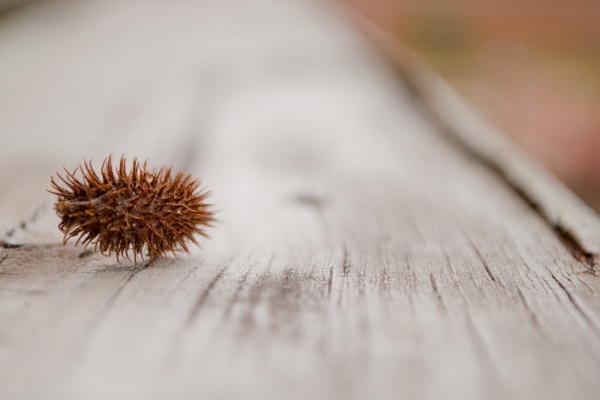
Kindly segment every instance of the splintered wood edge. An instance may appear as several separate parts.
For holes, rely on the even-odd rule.
[[[423,104],[430,115],[440,127],[440,131],[472,157],[495,173],[520,197],[537,213],[544,219],[574,257],[586,264],[595,271],[594,266],[600,262],[600,217],[559,180],[540,164],[527,155],[496,128],[480,116],[461,96],[412,50],[398,41],[393,36],[353,10],[349,10],[349,15],[359,29],[393,67],[416,97]]]

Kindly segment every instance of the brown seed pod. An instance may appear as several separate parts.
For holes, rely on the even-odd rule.
[[[67,186],[62,187],[51,177],[52,193],[59,196],[54,208],[61,219],[59,228],[64,234],[64,244],[71,238],[79,236],[76,245],[80,240],[86,247],[91,244],[103,254],[115,252],[118,260],[120,255],[129,259],[132,252],[135,263],[138,255],[143,258],[145,249],[152,260],[158,257],[165,259],[168,251],[174,253],[180,249],[189,252],[185,241],[189,240],[198,245],[193,234],[206,235],[204,229],[214,220],[212,212],[207,209],[211,206],[203,202],[209,193],[198,190],[200,183],[189,175],[185,176],[181,171],[173,177],[171,173],[172,167],[163,167],[156,173],[149,172],[146,167],[147,161],[141,164],[135,159],[129,173],[126,169],[126,158],[121,157],[119,165],[114,171],[112,164],[112,155],[103,162],[99,177],[94,170],[90,162],[84,161],[84,168],[80,166],[71,173],[65,169],[66,178],[57,173],[58,178]],[[75,177],[78,168],[83,176],[81,181]]]

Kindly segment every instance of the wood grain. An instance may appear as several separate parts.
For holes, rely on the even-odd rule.
[[[594,399],[600,392],[600,282],[587,265],[575,259],[549,226],[503,178],[449,141],[438,121],[423,111],[404,82],[398,79],[333,5],[307,1],[231,1],[224,2],[152,1],[55,2],[33,6],[0,25],[0,184],[0,221],[4,228],[0,253],[0,397],[10,399],[316,398],[499,399]],[[49,176],[63,165],[71,169],[85,157],[99,161],[111,153],[150,159],[149,165],[170,164],[201,177],[213,195],[220,223],[192,254],[147,266],[124,264],[62,244],[46,190]]]

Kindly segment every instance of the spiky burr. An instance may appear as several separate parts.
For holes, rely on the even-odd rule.
[[[121,255],[130,260],[130,253],[136,263],[138,255],[143,258],[146,252],[152,260],[158,257],[165,259],[169,251],[175,255],[178,250],[189,252],[186,240],[198,244],[193,235],[206,236],[205,229],[215,220],[205,200],[209,193],[198,189],[201,182],[180,172],[173,176],[171,167],[163,167],[156,173],[147,171],[147,160],[141,165],[135,158],[131,168],[127,172],[125,156],[121,157],[118,168],[114,169],[111,155],[102,164],[99,176],[93,169],[91,163],[86,161],[71,173],[65,168],[66,178],[57,173],[57,177],[65,184],[64,188],[51,177],[52,193],[59,196],[54,208],[61,220],[59,228],[64,234],[64,245],[71,238],[78,237],[76,244],[81,241],[86,247],[91,244],[103,254],[115,253],[118,261]],[[81,180],[75,177],[78,168],[82,176]]]

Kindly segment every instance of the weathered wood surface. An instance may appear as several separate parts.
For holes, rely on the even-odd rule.
[[[595,399],[600,393],[600,280],[589,263],[578,261],[545,221],[500,173],[447,138],[445,126],[425,112],[405,86],[334,7],[317,2],[264,0],[220,2],[142,1],[52,2],[31,6],[0,21],[0,225],[4,246],[0,250],[0,397],[8,399],[318,398],[497,399]],[[63,165],[72,168],[85,157],[99,161],[111,153],[150,159],[150,165],[172,164],[201,177],[212,191],[220,223],[191,255],[148,266],[124,264],[62,244],[47,193],[49,176]],[[568,226],[593,257],[596,219],[572,198],[568,206],[592,219],[586,227]],[[570,200],[567,190],[554,182],[540,195]],[[555,200],[534,198],[541,205]]]
[[[566,239],[586,253],[589,259],[586,263],[593,264],[593,254],[600,254],[600,220],[593,210],[569,190],[564,190],[564,185],[538,163],[527,156],[486,121],[482,118],[442,79],[411,50],[394,39],[361,15],[354,13],[353,18],[359,27],[399,72],[419,100],[423,102],[425,107],[438,122],[445,134],[473,157],[493,170],[527,201],[559,234],[566,235]]]

